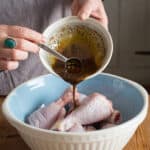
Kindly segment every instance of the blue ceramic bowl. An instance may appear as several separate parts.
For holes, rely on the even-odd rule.
[[[61,133],[53,131],[45,130],[32,127],[25,123],[26,118],[29,114],[35,110],[42,104],[47,104],[53,101],[58,99],[62,94],[66,88],[70,86],[69,84],[56,76],[52,75],[45,75],[47,76],[42,76],[27,82],[14,89],[6,99],[3,105],[3,112],[5,116],[11,124],[19,130],[19,132],[28,145],[33,149],[32,146],[38,148],[42,149],[38,143],[46,143],[48,142],[43,140],[47,135],[49,139],[49,143],[54,144],[54,143],[50,142],[53,136],[55,135],[55,138],[58,143],[66,137],[71,136],[74,141],[78,144],[80,138],[77,139],[78,133]],[[100,142],[102,137],[104,140],[107,136],[111,138],[116,142],[111,141],[114,145],[115,143],[119,145],[117,139],[115,139],[116,134],[121,137],[127,138],[120,145],[120,150],[124,146],[133,134],[138,126],[144,119],[146,115],[148,106],[148,95],[144,88],[138,84],[129,80],[120,77],[107,74],[102,74],[94,77],[83,82],[78,85],[78,90],[85,94],[89,94],[95,92],[99,92],[105,95],[111,100],[113,104],[116,109],[120,110],[123,119],[121,125],[112,128],[94,132],[92,133],[87,133],[88,137],[89,135],[95,136]],[[86,137],[86,133],[82,133],[83,137],[80,135],[83,139],[82,140],[87,142],[90,139]],[[103,150],[110,150],[112,149],[108,146],[103,148]],[[35,137],[39,135],[38,134],[42,135],[40,141]],[[34,144],[27,140],[29,139],[36,141]],[[86,149],[83,145],[83,149],[87,150]],[[132,129],[130,132],[128,128]],[[64,136],[64,137],[60,139],[58,138]],[[126,133],[124,133],[126,129]],[[52,149],[55,150],[55,148]]]

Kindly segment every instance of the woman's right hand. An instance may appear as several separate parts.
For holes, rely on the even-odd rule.
[[[18,26],[0,25],[0,70],[13,70],[17,69],[19,65],[19,61],[24,60],[28,58],[28,53],[30,52],[37,53],[39,50],[39,46],[38,48],[37,43],[43,43],[44,41],[44,37],[39,33],[35,31],[25,27]],[[11,49],[9,48],[5,48],[4,43],[7,38],[11,38],[15,40],[16,44],[15,48]]]

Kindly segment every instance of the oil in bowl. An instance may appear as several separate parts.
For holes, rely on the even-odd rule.
[[[102,65],[105,55],[105,48],[103,40],[101,35],[100,35],[95,31],[85,26],[79,25],[67,25],[59,30],[58,32],[49,39],[49,43],[48,43],[51,48],[55,49],[65,56],[69,58],[74,57],[74,58],[78,58],[81,62],[81,67],[80,71],[74,72],[68,72],[65,68],[65,63],[61,62],[51,55],[49,55],[49,63],[54,71],[55,72],[66,81],[72,84],[76,84],[80,82],[86,78],[87,77],[97,72]]]

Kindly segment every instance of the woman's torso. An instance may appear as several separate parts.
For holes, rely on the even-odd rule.
[[[62,17],[70,15],[70,10],[69,8],[71,0],[0,0],[0,24],[17,25],[28,27],[35,30],[39,32],[42,32],[48,25]],[[18,69],[13,71],[4,71],[0,73],[0,95],[6,95],[15,87],[21,83],[34,77],[47,73],[47,71],[40,62],[38,54],[30,54],[28,59],[25,61],[20,62],[20,65]]]

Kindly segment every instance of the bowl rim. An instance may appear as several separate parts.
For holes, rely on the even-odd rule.
[[[109,51],[105,57],[105,58],[102,65],[97,72],[93,74],[88,77],[85,78],[88,79],[97,75],[105,69],[108,65],[112,57],[113,53],[113,42],[110,32],[106,29],[105,29],[103,25],[99,23],[96,19],[89,17],[91,18],[89,18],[83,21],[86,23],[88,23],[89,26],[87,27],[92,26],[96,26],[94,27],[98,28],[97,30],[99,33],[101,29],[101,31],[105,37],[103,40],[104,40],[104,44],[107,40],[108,46]],[[60,26],[65,24],[68,20],[69,24],[71,21],[77,22],[81,22],[82,21],[78,18],[80,17],[74,16],[67,16],[69,17],[65,17],[61,19],[60,19],[57,21],[48,26],[43,32],[43,35],[46,36],[50,33],[47,31],[54,29],[56,25]],[[40,48],[39,55],[41,61],[44,66],[49,72],[58,76],[60,76],[49,66],[51,65],[48,65],[46,60],[44,59],[43,55],[46,55],[46,52],[41,49],[43,48]]]
[[[143,106],[141,110],[136,116],[129,120],[121,124],[114,127],[109,128],[101,130],[91,131],[93,132],[78,133],[72,132],[74,133],[68,132],[61,132],[44,129],[34,127],[18,119],[13,115],[10,113],[8,105],[9,99],[16,89],[29,82],[37,79],[40,78],[52,75],[53,77],[53,74],[42,75],[33,79],[29,80],[28,81],[21,84],[17,87],[12,90],[8,96],[7,96],[2,105],[2,112],[9,123],[17,129],[23,127],[31,131],[39,132],[45,134],[57,135],[75,136],[83,136],[98,135],[104,135],[109,134],[107,135],[112,135],[112,132],[116,132],[119,130],[120,133],[121,129],[126,129],[121,131],[123,132],[127,132],[127,130],[130,126],[130,128],[134,127],[130,125],[137,123],[136,124],[136,126],[139,126],[143,121],[146,117],[146,116],[148,109],[148,103],[149,105],[148,99],[149,99],[147,91],[144,89],[145,88],[138,83],[137,83],[126,78],[115,75],[114,75],[107,73],[100,73],[99,75],[109,76],[111,77],[120,79],[125,81],[126,82],[127,82],[139,90],[139,91],[144,98],[143,97],[144,102]]]

